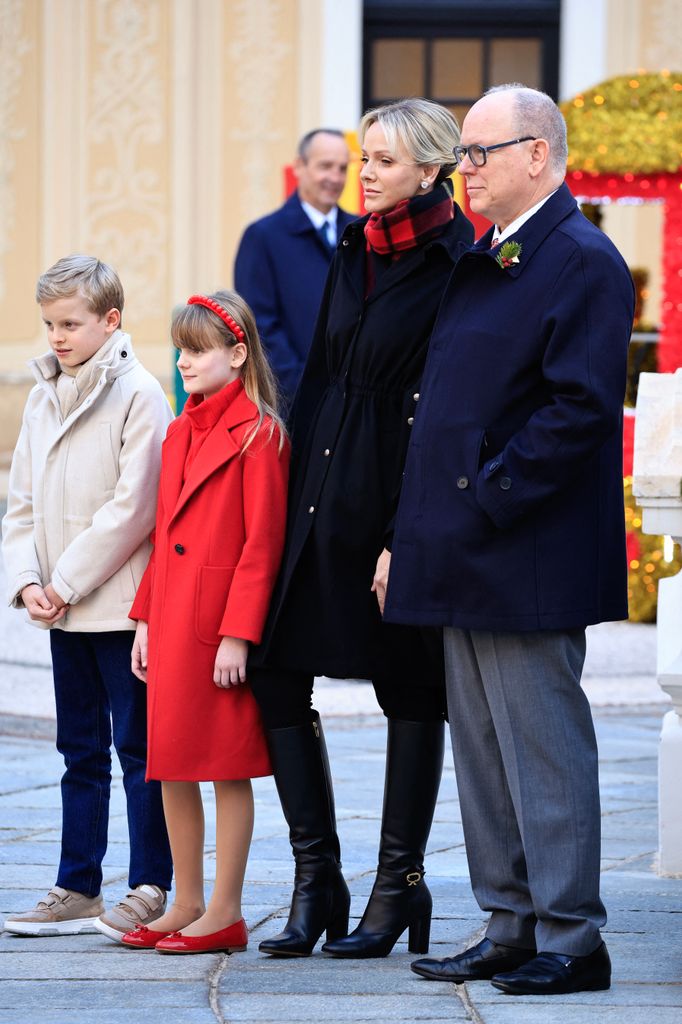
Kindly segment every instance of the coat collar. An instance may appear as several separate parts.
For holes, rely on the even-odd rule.
[[[94,354],[88,362],[88,374],[94,380],[103,379],[108,382],[127,372],[138,362],[133,350],[130,335],[117,329],[99,351]],[[37,382],[41,384],[54,378],[61,372],[57,357],[50,351],[29,361],[28,365]]]
[[[105,385],[110,384],[117,378],[130,371],[138,362],[132,348],[131,338],[128,334],[117,329],[106,343],[84,366],[85,373],[79,381],[80,394],[77,402],[63,421],[52,444],[56,444],[98,397],[106,391]],[[39,386],[47,396],[61,417],[61,413],[55,383],[60,372],[59,363],[54,353],[48,352],[29,361],[28,365]]]
[[[407,252],[392,264],[382,275],[367,300],[368,305],[398,284],[426,259],[427,253],[432,249],[437,247],[443,250],[454,266],[460,254],[470,244],[473,233],[470,223],[456,205],[455,216],[440,236],[425,244]],[[370,216],[369,215],[354,220],[344,229],[339,250],[340,256],[357,297],[360,301],[364,301],[365,280],[366,242],[364,234],[364,227]]]
[[[161,486],[166,507],[172,509],[171,520],[175,518],[200,486],[218,469],[240,453],[243,434],[245,425],[258,419],[258,409],[247,396],[240,379],[227,387],[234,390],[234,397],[209,431],[191,466],[183,485],[184,462],[189,446],[191,430],[189,416],[182,414],[173,423],[164,442],[164,471],[162,475]]]
[[[304,210],[297,192],[293,192],[286,201],[281,208],[288,232],[295,235],[312,234],[317,236],[317,232],[312,222]],[[344,228],[355,220],[354,216],[348,213],[340,207],[337,207],[337,238],[340,238]],[[320,238],[320,244],[323,249],[324,245]]]
[[[565,182],[559,188],[535,214],[521,226],[519,230],[503,242],[512,241],[518,242],[522,248],[518,263],[500,271],[506,275],[515,278],[519,276],[528,264],[530,258],[559,223],[578,210],[576,201]],[[479,254],[487,258],[495,260],[498,252],[490,249],[494,229],[492,225],[468,252],[472,254]]]

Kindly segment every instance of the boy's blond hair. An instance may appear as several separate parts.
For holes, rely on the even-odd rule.
[[[36,301],[40,303],[49,302],[78,293],[84,298],[90,311],[101,317],[114,307],[122,314],[124,302],[123,287],[116,271],[111,267],[95,257],[82,254],[74,254],[62,258],[39,277],[36,287]]]

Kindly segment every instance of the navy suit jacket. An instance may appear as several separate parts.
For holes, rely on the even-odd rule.
[[[409,446],[393,544],[385,617],[388,621],[502,631],[569,629],[628,616],[622,469],[622,409],[635,295],[629,271],[611,241],[582,215],[565,183],[513,237],[522,246],[518,263],[503,269],[489,248],[493,230],[460,257],[447,286],[433,332]]]
[[[234,275],[236,289],[246,300],[254,312],[261,337],[285,398],[290,401],[297,387],[310,346],[320,303],[333,252],[323,242],[301,204],[298,194],[294,192],[279,209],[251,224],[244,233],[237,252]],[[341,238],[345,228],[355,217],[338,208],[337,239]]]

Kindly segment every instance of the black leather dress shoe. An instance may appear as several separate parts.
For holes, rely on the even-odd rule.
[[[480,942],[459,955],[439,959],[431,958],[420,959],[411,964],[412,971],[427,979],[432,980],[460,983],[477,980],[488,980],[501,971],[512,971],[536,957],[536,950],[504,946],[485,938]]]
[[[572,956],[544,952],[517,969],[504,973],[498,973],[492,980],[492,986],[508,994],[561,994],[582,991],[595,991],[609,989],[611,977],[611,961],[605,945],[603,941],[594,952],[586,956]]]

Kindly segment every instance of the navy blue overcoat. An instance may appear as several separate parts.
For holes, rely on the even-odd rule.
[[[290,401],[297,387],[309,350],[332,255],[303,209],[298,194],[294,193],[279,209],[251,224],[245,231],[238,248],[234,270],[235,288],[247,301],[255,314],[258,329],[284,396]],[[337,238],[341,238],[345,227],[356,218],[339,207],[337,223]]]
[[[460,258],[447,287],[431,342],[408,452],[393,544],[385,618],[392,622],[504,631],[569,629],[628,616],[622,470],[622,408],[635,293],[627,266],[609,239],[582,216],[565,183],[513,237],[521,246],[519,262],[503,270],[489,248],[492,231]]]

